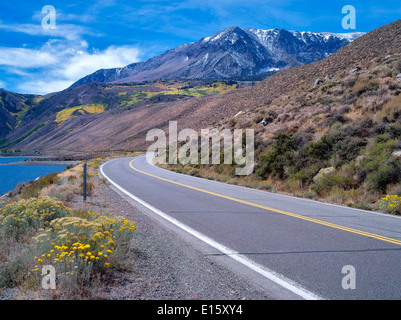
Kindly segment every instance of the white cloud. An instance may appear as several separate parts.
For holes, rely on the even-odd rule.
[[[49,93],[61,91],[69,87],[73,82],[66,80],[58,80],[54,79],[49,81],[43,77],[34,79],[31,78],[25,82],[21,83],[18,87],[20,92],[34,94],[40,94],[44,95]]]
[[[43,67],[53,63],[57,62],[54,56],[48,52],[22,48],[0,48],[0,65],[8,66],[17,67],[17,69]]]
[[[98,51],[93,53],[78,51],[58,72],[65,77],[71,79],[78,79],[83,77],[100,69],[105,69],[109,68],[122,67],[135,62],[139,61],[139,52],[138,48],[129,46],[119,46],[121,47],[112,46],[101,52]]]
[[[81,78],[100,69],[120,67],[139,61],[140,51],[137,47],[131,46],[111,46],[103,50],[89,50],[87,41],[81,40],[70,41],[63,39],[51,39],[45,43],[42,47],[35,49],[4,47],[0,48],[0,69],[6,70],[8,74],[13,74],[21,77],[17,86],[18,92],[26,93],[43,94],[59,91],[65,89]]]

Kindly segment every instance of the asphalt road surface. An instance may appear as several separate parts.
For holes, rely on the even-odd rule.
[[[102,165],[101,172],[119,192],[159,220],[167,227],[172,229],[209,255],[214,256],[234,271],[242,275],[245,280],[252,282],[278,299],[374,300],[401,299],[401,218],[394,216],[344,207],[216,182],[176,173],[156,167],[147,160],[145,154],[134,158],[114,159]]]

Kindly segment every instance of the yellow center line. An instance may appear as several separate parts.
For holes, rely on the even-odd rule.
[[[211,195],[244,204],[277,213],[303,220],[326,226],[356,234],[357,234],[372,238],[395,244],[401,245],[401,241],[396,239],[385,237],[380,235],[367,232],[343,226],[324,221],[309,217],[285,211],[273,208],[255,203],[224,195],[181,183],[157,176],[143,171],[134,167],[133,162],[141,158],[137,158],[130,161],[129,166],[134,170],[141,173],[154,178],[177,185]]]

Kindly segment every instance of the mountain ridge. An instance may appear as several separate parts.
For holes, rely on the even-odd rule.
[[[173,79],[224,79],[258,75],[265,72],[269,75],[283,69],[287,69],[297,65],[307,64],[324,58],[363,35],[363,33],[354,33],[344,34],[289,31],[282,29],[270,29],[266,30],[251,28],[242,29],[238,27],[229,27],[208,37],[204,37],[198,41],[185,44],[169,50],[157,56],[142,62],[133,63],[121,68],[101,69],[75,82],[72,86],[93,82],[106,83],[117,83]]]

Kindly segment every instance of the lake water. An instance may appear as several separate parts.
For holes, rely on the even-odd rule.
[[[59,172],[63,171],[66,167],[66,165],[11,165],[1,166],[0,164],[0,195],[12,190],[16,187],[19,182],[27,182],[32,181],[39,177],[44,176],[53,172]],[[0,158],[0,163],[13,163],[21,161],[27,158]]]

